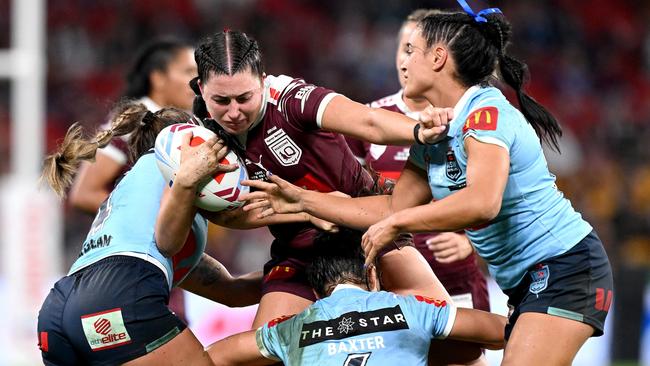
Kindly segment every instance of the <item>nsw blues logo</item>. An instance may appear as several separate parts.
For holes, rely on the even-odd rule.
[[[450,180],[457,181],[460,177],[462,173],[461,169],[450,146],[446,153],[446,175]]]
[[[532,281],[529,288],[529,291],[534,294],[538,294],[547,288],[550,275],[549,269],[547,265],[543,265],[539,264],[541,265],[537,265],[535,269],[529,272],[530,276],[532,277]]]

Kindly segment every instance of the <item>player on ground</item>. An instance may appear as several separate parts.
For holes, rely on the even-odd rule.
[[[541,147],[541,140],[556,145],[561,129],[554,117],[521,89],[527,75],[525,65],[508,54],[506,50],[511,34],[510,25],[497,9],[488,9],[475,14],[464,1],[459,0],[466,12],[430,15],[421,21],[409,41],[409,55],[402,66],[406,82],[404,93],[408,98],[424,97],[432,105],[443,107],[434,111],[438,119],[451,120],[447,137],[439,144],[414,146],[392,196],[343,199],[300,189],[274,176],[272,184],[252,180],[247,184],[267,191],[250,193],[250,199],[259,199],[248,208],[273,206],[262,214],[304,211],[330,221],[368,229],[362,242],[370,260],[400,232],[448,231],[471,227],[466,231],[480,256],[488,262],[491,273],[509,298],[513,311],[506,329],[508,340],[503,361],[504,365],[530,365],[537,364],[570,365],[577,352],[589,337],[601,335],[613,295],[612,271],[602,244],[593,229],[559,192],[549,171]],[[491,82],[497,71],[504,83],[515,90],[521,111],[514,108]]]
[[[276,319],[257,329],[235,335],[217,342],[207,349],[216,365],[230,365],[271,364],[280,360],[287,365],[368,365],[427,365],[429,345],[432,339],[449,338],[483,343],[492,348],[503,348],[505,317],[478,310],[458,308],[444,300],[437,300],[417,295],[400,296],[389,292],[379,291],[379,280],[376,267],[372,265],[367,268],[363,265],[364,257],[360,245],[361,233],[343,228],[339,233],[322,235],[316,239],[315,245],[325,248],[323,255],[316,258],[308,267],[307,276],[319,299],[306,310],[294,316],[286,316]]]
[[[112,138],[130,134],[129,150],[133,155],[135,163],[101,206],[77,258],[66,276],[57,282],[43,303],[38,319],[39,344],[45,365],[79,364],[174,365],[182,364],[211,365],[210,361],[202,346],[189,329],[167,306],[171,288],[178,286],[215,301],[231,306],[244,306],[256,303],[260,297],[261,273],[233,278],[219,262],[203,253],[207,237],[207,221],[198,213],[192,219],[192,234],[179,252],[160,246],[155,239],[154,227],[161,199],[166,183],[158,169],[152,149],[158,131],[170,124],[189,121],[191,117],[185,112],[168,108],[152,113],[142,104],[123,102],[114,110],[111,128],[99,133],[90,141],[83,139],[81,129],[77,124],[70,128],[58,152],[46,159],[43,175],[58,194],[62,194],[70,182],[79,161],[93,158],[99,146],[106,146]],[[229,171],[235,167],[217,164],[227,151],[222,142],[214,138],[197,147],[189,147],[189,133],[182,147],[182,163],[176,178],[178,182],[194,184],[206,175],[220,170]]]

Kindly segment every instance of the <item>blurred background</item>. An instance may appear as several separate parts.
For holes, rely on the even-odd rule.
[[[228,28],[242,30],[257,39],[263,51],[267,74],[288,74],[331,89],[363,103],[394,93],[399,87],[394,62],[397,32],[404,17],[416,8],[459,8],[455,1],[373,0],[326,1],[281,0],[0,0],[0,74],[0,186],[2,265],[0,269],[0,328],[7,330],[0,338],[0,365],[27,365],[41,362],[36,345],[36,312],[49,287],[73,262],[93,218],[47,196],[36,199],[27,187],[35,183],[43,151],[52,151],[71,123],[79,121],[92,130],[104,122],[109,108],[125,89],[124,76],[139,46],[157,36],[172,35],[195,44],[202,36]],[[499,6],[515,28],[511,53],[528,63],[532,77],[527,91],[555,114],[565,128],[561,155],[547,154],[552,171],[557,174],[559,186],[597,230],[605,245],[614,269],[616,294],[606,336],[594,341],[575,364],[592,365],[650,365],[650,300],[647,289],[650,260],[650,41],[650,2],[641,0],[595,1],[569,0],[508,0],[471,3],[475,10],[490,6]],[[260,269],[267,258],[271,238],[266,229],[239,232],[212,226],[208,251],[236,274]],[[229,310],[191,298],[187,299],[190,322],[206,343],[233,329],[245,329],[253,309],[238,310],[233,317]],[[39,33],[32,54],[44,57],[38,62],[24,62],[11,51],[25,41],[16,34],[20,28]],[[37,113],[34,121],[21,120],[15,97],[23,92]],[[492,310],[503,313],[506,300],[495,290]],[[42,84],[23,84],[22,78],[39,75],[42,71]],[[15,156],[30,148],[38,160]],[[21,92],[16,84],[36,86]],[[11,16],[23,13],[21,21]]]

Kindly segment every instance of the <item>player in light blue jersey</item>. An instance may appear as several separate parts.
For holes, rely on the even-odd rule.
[[[369,366],[378,365],[427,365],[429,346],[432,339],[448,338],[481,343],[491,348],[502,348],[504,341],[505,317],[479,310],[458,308],[444,301],[415,295],[403,296],[378,290],[379,280],[375,265],[365,268],[360,232],[342,228],[338,234],[322,234],[314,241],[320,255],[308,266],[307,277],[319,300],[297,315],[278,318],[257,329],[235,335],[214,344],[207,350],[216,365],[228,365],[271,364],[281,360],[286,366],[301,365],[320,365],[324,366],[359,365]]]
[[[414,146],[392,196],[345,199],[302,190],[273,175],[272,183],[252,182],[247,184],[265,191],[250,193],[249,198],[261,199],[247,208],[268,207],[262,214],[303,211],[336,223],[368,229],[362,242],[370,261],[401,232],[452,231],[465,228],[478,253],[488,262],[491,273],[508,296],[512,312],[506,330],[508,341],[503,360],[504,365],[570,365],[577,352],[589,337],[602,335],[604,323],[613,298],[613,280],[608,258],[596,233],[555,186],[555,178],[548,170],[541,146],[543,141],[556,147],[562,129],[550,113],[521,89],[527,75],[526,65],[512,57],[506,51],[511,35],[511,27],[498,9],[493,8],[474,13],[464,0],[458,0],[466,12],[435,14],[424,18],[409,39],[409,56],[401,66],[406,82],[404,94],[408,98],[423,97],[439,109],[429,109],[425,124],[448,125],[448,138],[436,144]],[[492,83],[497,76],[515,91],[520,109],[513,107]]]
[[[78,257],[67,275],[57,282],[42,305],[38,320],[38,337],[44,363],[48,365],[152,364],[163,365],[185,364],[210,365],[210,361],[201,344],[181,320],[167,308],[170,289],[177,285],[205,297],[230,306],[243,306],[256,303],[260,296],[261,273],[233,278],[221,264],[204,253],[207,234],[206,219],[197,214],[193,219],[192,233],[181,249],[174,251],[158,247],[154,229],[166,183],[157,167],[152,149],[157,133],[169,124],[192,121],[187,113],[169,107],[152,114],[140,103],[123,102],[115,109],[111,128],[98,134],[90,141],[85,140],[78,124],[71,127],[57,153],[47,158],[43,175],[58,194],[62,194],[70,182],[79,161],[93,158],[98,147],[106,146],[114,136],[130,135],[130,151],[136,161],[133,167],[120,181],[99,210]],[[221,166],[218,162],[228,152],[223,143],[214,138],[197,147],[189,147],[189,133],[182,147],[182,162],[177,178],[195,185],[205,176],[216,171],[230,171],[234,166]]]

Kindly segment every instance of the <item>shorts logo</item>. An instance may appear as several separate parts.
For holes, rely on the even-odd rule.
[[[302,155],[302,151],[298,145],[288,136],[284,130],[273,127],[267,132],[271,134],[264,139],[264,141],[275,157],[283,166],[292,166],[298,164]]]
[[[125,344],[131,343],[131,339],[124,324],[121,308],[115,308],[107,311],[85,315],[81,317],[82,326],[87,340],[92,350],[96,351],[113,348]]]
[[[532,278],[532,281],[529,288],[529,291],[534,294],[538,294],[547,288],[548,284],[548,280],[550,276],[550,272],[547,265],[537,265],[535,269],[529,272]]]

